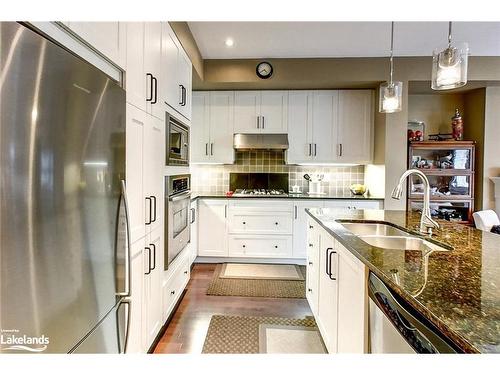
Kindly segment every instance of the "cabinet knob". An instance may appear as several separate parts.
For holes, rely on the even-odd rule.
[[[186,274],[187,276],[188,272],[187,270],[183,272],[185,273],[183,274]]]
[[[313,226],[311,225],[309,225],[309,229],[313,229]]]
[[[308,292],[312,292],[312,289],[310,288],[308,288]]]
[[[275,221],[275,225],[278,225],[280,223],[276,222]]]
[[[313,247],[313,244],[309,243],[308,245],[309,247]]]
[[[273,247],[278,248],[278,246],[276,245]]]
[[[309,263],[307,264],[312,266],[313,264],[313,262],[307,262]]]
[[[243,248],[247,247],[245,246],[247,245],[242,245]]]
[[[171,290],[171,295],[174,295],[175,294],[175,290],[173,290],[172,292]]]
[[[244,226],[246,223],[246,222],[242,222]]]

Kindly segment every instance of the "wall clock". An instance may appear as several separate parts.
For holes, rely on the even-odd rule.
[[[256,73],[259,78],[263,79],[267,79],[271,77],[273,73],[273,69],[272,65],[268,62],[264,61],[259,63],[256,68]]]

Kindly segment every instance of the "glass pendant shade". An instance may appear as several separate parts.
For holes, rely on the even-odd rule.
[[[391,113],[398,112],[402,110],[402,90],[403,86],[402,82],[398,81],[392,82],[385,82],[380,85],[379,92],[379,112],[384,113]]]
[[[457,88],[466,85],[467,81],[468,53],[468,47],[467,43],[459,43],[461,44],[450,45],[443,50],[437,50],[433,51],[432,76],[431,88],[434,90],[447,90]]]

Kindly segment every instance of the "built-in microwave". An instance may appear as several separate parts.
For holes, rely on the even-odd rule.
[[[167,127],[166,136],[166,165],[175,166],[189,166],[189,127],[167,112],[166,115],[166,123]]]

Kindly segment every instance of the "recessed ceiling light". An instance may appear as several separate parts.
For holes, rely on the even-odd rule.
[[[225,45],[228,47],[232,47],[234,44],[234,42],[232,38],[227,38],[225,41]]]

